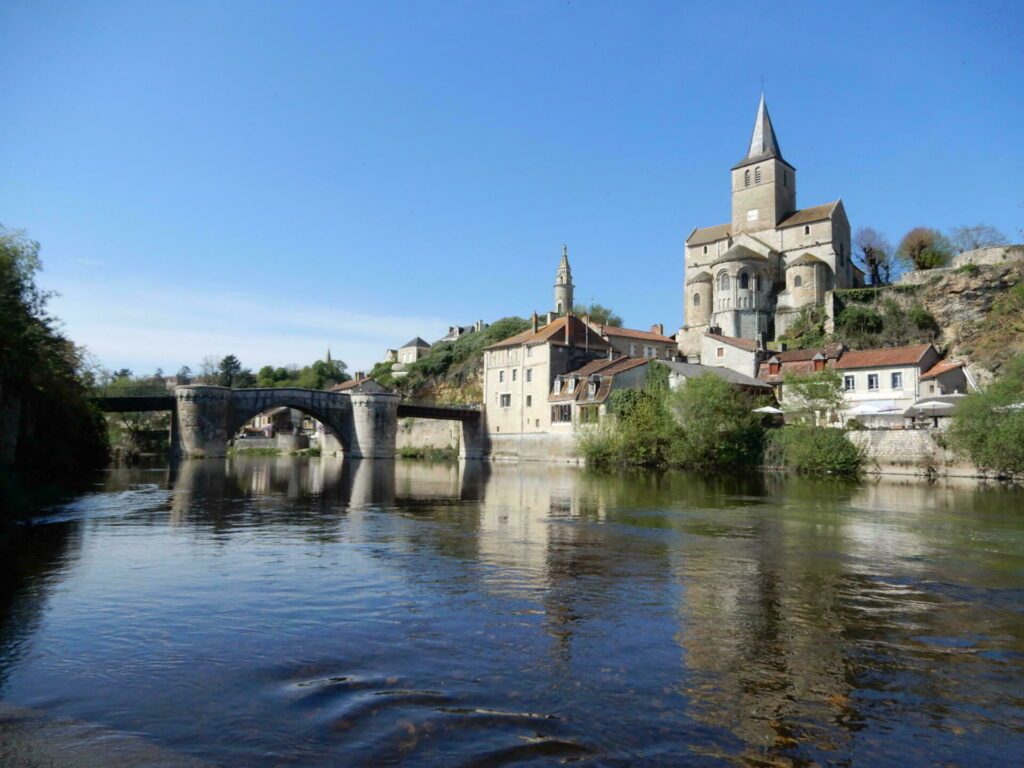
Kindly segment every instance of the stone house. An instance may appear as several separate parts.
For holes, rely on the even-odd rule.
[[[655,358],[669,360],[678,358],[678,345],[675,339],[664,335],[664,328],[662,324],[652,325],[649,331],[631,329],[591,323],[598,332],[612,347],[619,356],[626,356],[634,358]]]
[[[747,154],[731,169],[732,215],[730,223],[695,228],[686,239],[684,301],[686,323],[678,339],[683,355],[695,354],[701,346],[701,333],[716,326],[726,336],[755,340],[762,333],[768,340],[785,331],[804,308],[823,305],[833,289],[862,285],[863,275],[852,262],[850,225],[841,200],[798,210],[796,169],[784,159],[762,94]]]
[[[844,352],[834,367],[843,375],[843,394],[847,404],[847,410],[863,403],[869,403],[880,412],[903,412],[921,396],[922,377],[940,362],[941,356],[933,344],[919,344],[909,346],[849,351]]]
[[[577,370],[592,360],[608,358],[612,350],[609,344],[589,325],[570,313],[540,328],[536,316],[530,329],[488,347],[484,350],[483,375],[484,416],[487,431],[496,434],[544,433],[550,431],[551,419],[548,397],[557,376]]]
[[[725,367],[719,367],[676,361],[669,361],[657,360],[657,364],[666,366],[669,370],[668,381],[671,389],[677,389],[691,379],[709,375],[719,377],[734,386],[755,395],[773,395],[773,387],[767,383]]]
[[[626,357],[596,359],[573,371],[556,376],[548,398],[550,409],[550,427],[552,432],[576,430],[582,426],[598,424],[608,416],[611,392],[621,389],[641,389],[645,384],[650,360]]]
[[[786,373],[794,373],[805,374],[833,367],[845,351],[845,346],[839,343],[816,348],[782,351],[770,351],[766,353],[766,358],[759,362],[757,372],[757,379],[769,385],[774,389],[776,398],[779,403],[784,403],[785,395],[784,377]]]
[[[729,369],[750,378],[756,378],[759,362],[764,358],[766,351],[760,347],[758,341],[726,335],[716,332],[706,332],[701,335],[698,360],[701,365]]]

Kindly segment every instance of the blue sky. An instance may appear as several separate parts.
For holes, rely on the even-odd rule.
[[[1019,241],[1024,223],[1023,3],[773,3],[768,14],[763,3],[517,2],[68,2],[5,0],[0,9],[0,222],[42,242],[44,286],[61,292],[52,305],[71,335],[112,368],[175,370],[209,355],[237,354],[246,365],[307,363],[330,348],[353,368],[364,368],[413,335],[436,339],[450,324],[548,310],[561,244],[568,243],[578,299],[611,305],[634,327],[682,324],[683,241],[692,228],[729,220],[729,169],[748,143],[762,78],[783,153],[799,170],[798,205],[809,206],[843,197],[853,227],[874,226],[895,241],[910,227],[990,223]]]

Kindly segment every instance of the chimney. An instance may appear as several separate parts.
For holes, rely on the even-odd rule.
[[[564,340],[567,345],[571,344],[570,337],[570,321],[572,317],[571,313],[568,311],[565,317],[564,336]]]
[[[813,369],[815,372],[823,370],[825,367],[825,357],[819,352],[814,356],[813,361]]]
[[[664,336],[664,326],[660,323],[656,323],[651,326],[651,332],[660,335]]]
[[[538,330],[538,314],[534,311],[531,318],[532,322],[532,330],[535,334]]]

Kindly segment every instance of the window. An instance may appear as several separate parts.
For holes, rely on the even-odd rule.
[[[501,408],[509,408],[511,405],[511,394],[501,394],[499,402]]]
[[[566,423],[571,422],[571,404],[559,404],[551,406],[551,421],[554,423]]]
[[[517,369],[512,369],[512,380],[514,383],[517,379],[517,373],[518,373]]]
[[[560,391],[562,382],[561,378],[556,378],[553,383],[552,392],[553,395],[558,395]]]
[[[805,236],[810,235],[810,226],[805,224],[804,229],[804,234]]]
[[[760,166],[756,166],[754,172],[754,180],[755,184],[760,184],[762,179],[761,174],[761,170]]]
[[[855,391],[855,377],[852,375],[844,375],[843,387],[845,391]]]
[[[560,300],[557,304],[557,309],[556,307],[557,314],[561,315],[563,311],[563,306],[561,301]]]
[[[709,246],[705,245],[703,247],[703,253],[705,256],[708,252],[708,247]]]
[[[692,299],[692,304],[695,308],[700,306],[700,296],[698,293],[694,293]]]
[[[505,379],[505,371],[503,370],[499,370],[498,379],[499,383],[503,383]]]
[[[795,288],[798,288],[802,286],[802,277],[798,275],[794,277],[794,281],[793,284]]]
[[[891,388],[894,390],[900,390],[903,388],[902,377],[902,372],[893,372],[891,375]]]
[[[750,187],[750,170],[748,169],[744,171],[744,187]]]
[[[532,382],[532,369],[527,369],[525,373],[525,379],[527,383],[528,383]]]
[[[526,349],[526,357],[530,357],[532,356],[533,348],[532,346],[528,346]]]
[[[572,394],[575,390],[576,381],[574,378],[570,378],[568,381],[567,393]]]
[[[749,289],[749,276],[746,272],[742,272],[739,277],[740,289],[745,290]]]
[[[599,420],[598,406],[594,405],[588,405],[579,407],[579,421],[584,424],[597,423]]]
[[[636,344],[632,343],[630,343],[629,348],[629,354],[631,357],[636,355]]]
[[[596,396],[599,386],[599,382],[595,381],[591,381],[588,386],[588,397],[592,398]]]
[[[527,394],[526,399],[526,407],[531,407],[532,405],[532,396]]]
[[[868,374],[868,391],[874,391],[879,389],[879,376],[876,372],[876,374]]]
[[[754,277],[754,291],[761,291],[761,278],[759,275]]]
[[[716,351],[716,357],[721,358],[725,356],[725,351],[724,347],[718,347]]]
[[[722,271],[719,278],[719,288],[724,291],[729,290],[730,282],[728,274]]]

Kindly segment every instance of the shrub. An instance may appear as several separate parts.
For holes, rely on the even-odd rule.
[[[764,456],[765,463],[770,466],[783,467],[803,474],[820,475],[856,476],[860,471],[863,460],[862,451],[848,439],[844,431],[836,428],[801,425],[788,425],[768,434]]]
[[[930,313],[920,304],[914,304],[907,313],[908,320],[919,330],[934,335],[938,334],[940,329],[937,321],[934,316]]]
[[[686,384],[669,394],[669,405],[678,428],[673,432],[668,451],[668,463],[675,467],[714,470],[757,463],[761,449],[764,431],[760,416],[751,411],[756,405],[750,397],[721,378],[710,374],[687,380]]]
[[[836,323],[845,335],[862,336],[868,334],[876,334],[882,331],[884,324],[882,316],[872,309],[858,306],[848,306],[842,310],[837,318]]]
[[[958,273],[965,274],[972,277],[978,275],[981,271],[979,266],[973,263],[966,263],[957,268],[956,272]]]
[[[1024,401],[1024,355],[1018,355],[1006,365],[1000,377],[990,385],[985,392],[968,395],[958,405],[948,439],[951,447],[958,453],[969,458],[977,467],[1004,476],[1024,474],[1024,408],[1015,407]]]

